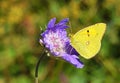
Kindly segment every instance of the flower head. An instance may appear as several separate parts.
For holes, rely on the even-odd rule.
[[[45,46],[54,56],[59,57],[60,57],[65,60],[72,64],[78,68],[82,68],[84,65],[80,61],[78,57],[78,54],[75,50],[70,44],[70,41],[68,37],[67,36],[66,28],[67,28],[69,27],[65,24],[70,20],[68,18],[61,20],[59,23],[55,24],[56,20],[56,18],[54,18],[50,20],[47,26],[47,29],[41,34],[42,38],[41,40],[40,38],[40,42],[42,42]]]

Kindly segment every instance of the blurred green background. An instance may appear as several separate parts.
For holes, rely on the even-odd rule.
[[[75,67],[68,63],[64,61],[46,56],[40,65],[39,72],[39,82],[42,83],[120,83],[120,0],[0,0],[0,83],[34,83],[35,79],[34,75],[36,64],[42,52],[43,48],[39,43],[40,33],[41,33],[40,29],[40,25],[44,30],[46,25],[51,18],[56,17],[58,22],[59,21],[64,18],[68,17],[70,20],[71,27],[73,33],[85,27],[99,22],[103,22],[107,24],[107,29],[103,38],[102,42],[102,46],[100,52],[93,58],[89,60],[83,59],[85,58],[80,57],[81,61],[85,64],[84,68],[80,69],[75,68]]]

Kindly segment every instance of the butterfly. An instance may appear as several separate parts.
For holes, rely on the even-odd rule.
[[[93,57],[99,52],[101,45],[101,40],[105,32],[106,28],[106,24],[104,23],[99,23],[92,25],[85,28],[81,30],[80,30],[72,36],[70,40],[72,41],[70,42],[73,48],[83,57],[87,59],[89,59]]]

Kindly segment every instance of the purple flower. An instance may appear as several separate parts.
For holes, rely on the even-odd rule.
[[[84,66],[82,62],[80,62],[78,55],[78,54],[75,50],[70,44],[70,41],[68,37],[67,36],[66,28],[67,28],[69,27],[65,24],[70,20],[68,18],[61,20],[59,23],[55,24],[56,20],[56,18],[54,18],[50,20],[47,26],[47,29],[41,34],[42,38],[41,40],[40,38],[40,42],[42,42],[49,51],[56,57],[60,57],[65,60],[72,64],[78,68],[82,68]]]

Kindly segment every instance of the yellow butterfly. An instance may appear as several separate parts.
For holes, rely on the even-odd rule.
[[[89,59],[96,55],[100,49],[101,45],[101,40],[103,36],[103,35],[105,32],[106,28],[106,24],[104,23],[97,23],[97,24],[89,26],[79,31],[72,36],[71,40],[71,44],[79,54],[83,57],[87,59]]]

